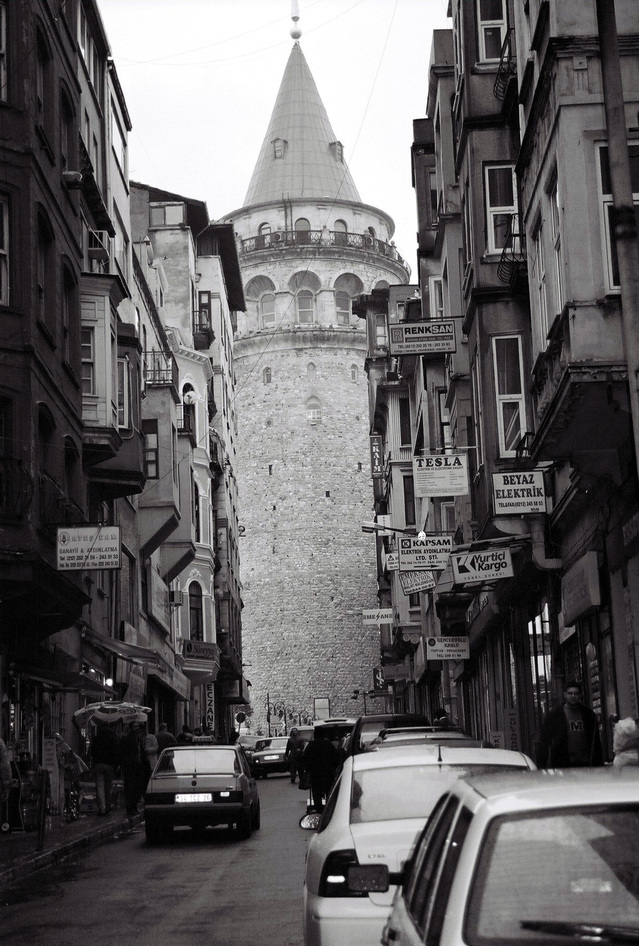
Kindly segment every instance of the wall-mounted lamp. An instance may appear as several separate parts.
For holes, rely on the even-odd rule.
[[[361,525],[362,532],[367,533],[394,532],[408,535],[416,538],[421,542],[426,541],[427,533],[423,530],[418,533],[413,529],[405,529],[391,526],[375,522],[366,522]]]

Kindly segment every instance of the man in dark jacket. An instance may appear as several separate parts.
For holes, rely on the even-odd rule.
[[[123,738],[121,742],[121,765],[124,784],[124,795],[127,815],[132,816],[137,814],[137,806],[140,799],[144,794],[150,773],[150,766],[144,749],[143,734],[137,721],[129,724],[129,731]]]
[[[313,739],[309,742],[302,756],[302,762],[309,775],[314,808],[318,812],[322,812],[324,808],[324,801],[333,784],[336,771],[340,763],[340,757],[339,753],[320,728],[315,730]]]
[[[120,750],[119,737],[109,724],[99,724],[96,734],[91,742],[91,759],[96,785],[96,793],[97,813],[102,816],[106,815],[112,810],[112,788],[115,771],[120,764]]]
[[[541,735],[537,753],[537,765],[541,768],[559,768],[603,765],[603,755],[597,718],[594,712],[583,704],[582,687],[578,681],[571,681],[564,688],[564,704],[549,712],[543,721]]]

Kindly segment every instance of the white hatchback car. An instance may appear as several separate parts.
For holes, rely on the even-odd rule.
[[[381,940],[384,945],[421,946],[426,942],[444,946],[519,946],[563,946],[568,943],[631,944],[639,942],[639,768],[550,770],[526,774],[504,773],[458,780],[439,801],[420,838],[405,872]]]
[[[437,800],[453,781],[472,772],[504,767],[534,769],[534,763],[522,753],[507,750],[429,745],[387,747],[384,751],[370,751],[347,758],[322,815],[307,815],[300,821],[301,827],[318,827],[317,834],[311,839],[307,854],[303,892],[304,906],[304,939],[306,946],[363,946],[378,943],[393,900],[394,889],[405,861],[409,859],[416,839]],[[379,873],[385,873],[387,884],[377,891]]]

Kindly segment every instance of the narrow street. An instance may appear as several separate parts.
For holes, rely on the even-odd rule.
[[[169,844],[151,847],[146,844],[143,827],[129,835],[104,844],[80,856],[34,874],[27,879],[0,891],[0,924],[3,946],[86,946],[87,942],[95,946],[190,946],[194,943],[206,943],[212,946],[252,946],[259,943],[277,943],[281,946],[302,946],[301,896],[305,853],[310,834],[297,827],[308,797],[282,775],[259,782],[263,825],[249,840],[239,841],[224,828],[210,829],[200,838],[187,829],[176,830]]]

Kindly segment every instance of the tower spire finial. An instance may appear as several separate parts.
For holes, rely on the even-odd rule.
[[[291,0],[291,18],[293,22],[290,32],[291,37],[297,42],[301,36],[302,31],[298,25],[299,17],[298,0]]]

